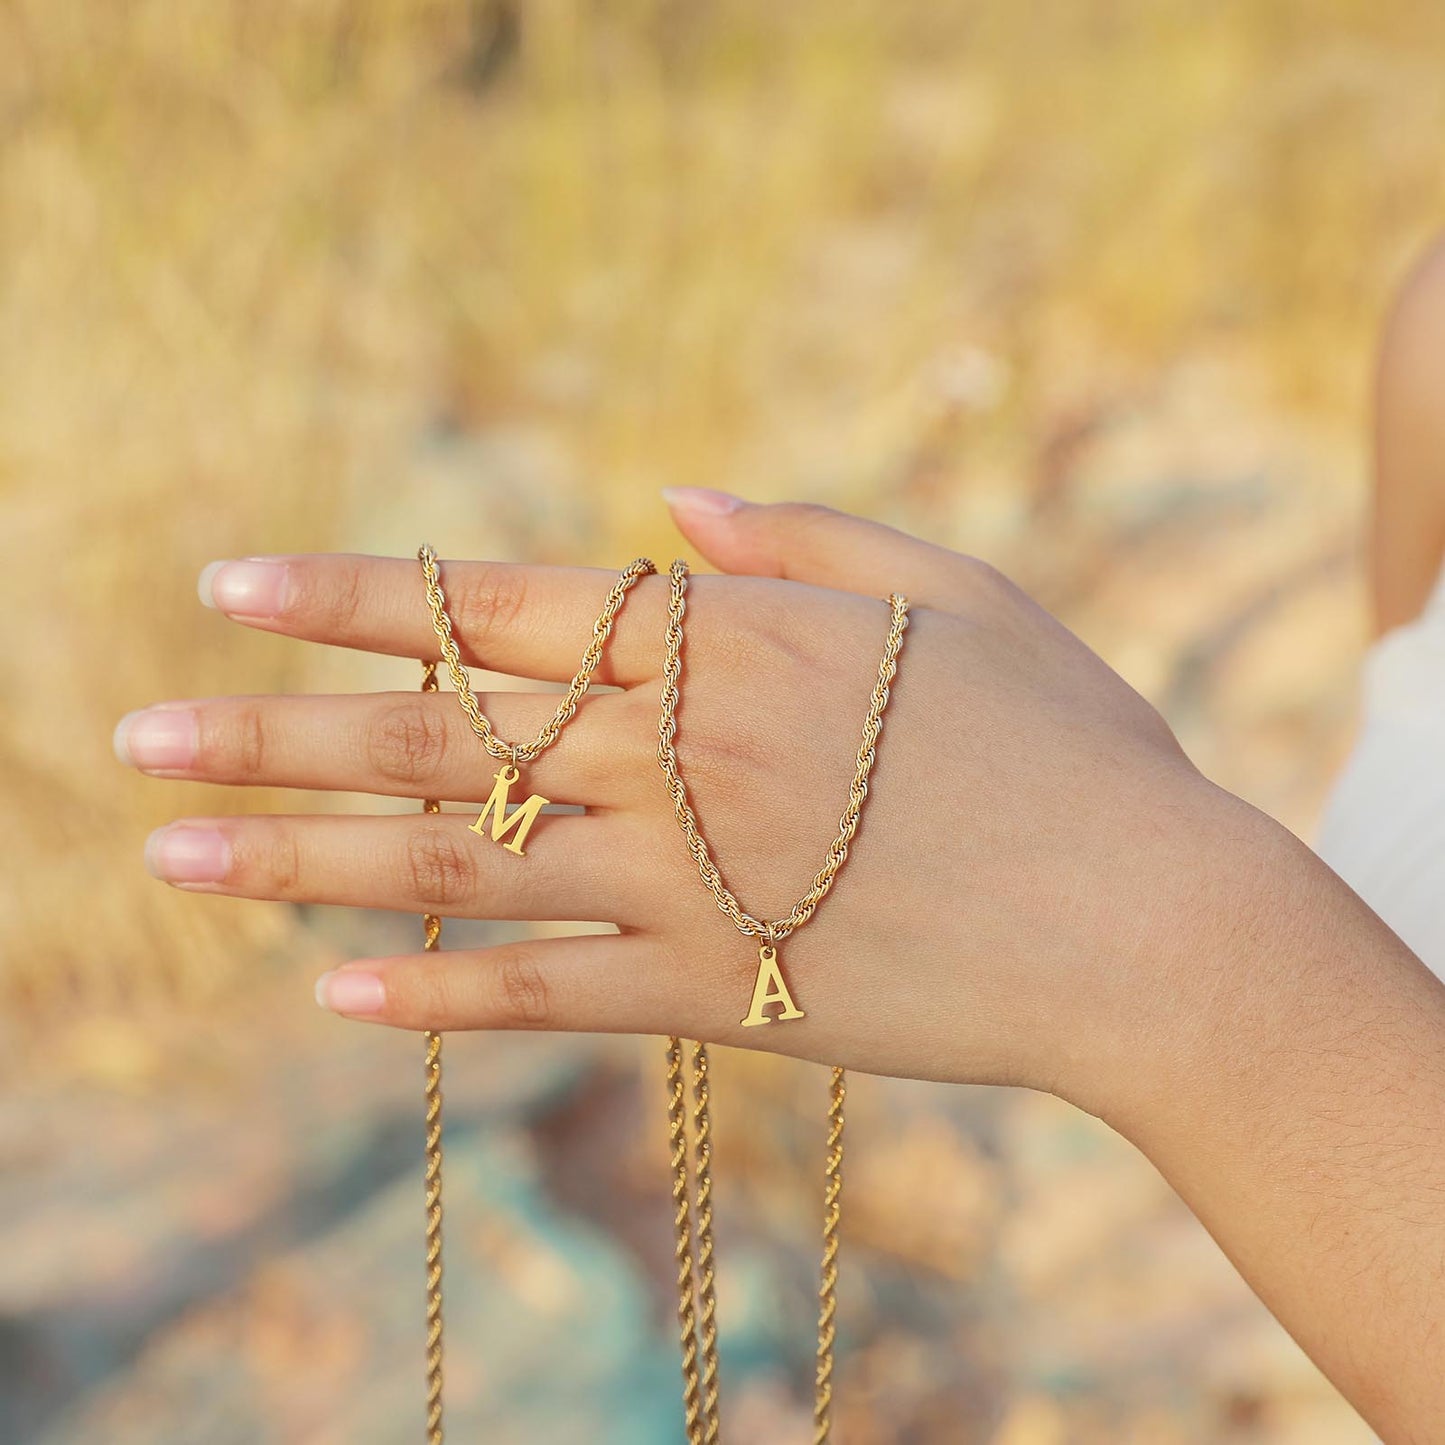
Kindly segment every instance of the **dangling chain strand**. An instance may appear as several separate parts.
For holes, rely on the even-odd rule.
[[[424,1112],[425,1132],[424,1146],[426,1305],[426,1445],[443,1445],[444,1435],[442,1412],[443,1369],[442,1160],[442,1035],[429,1029],[423,1033],[425,1056]],[[423,914],[426,951],[439,949],[442,922],[439,915]],[[422,692],[438,692],[435,662],[423,662]],[[424,813],[439,814],[441,807],[439,799],[425,799],[422,804]]]
[[[719,1384],[714,1266],[711,1154],[711,1124],[708,1051],[705,1042],[695,1041],[692,1048],[693,1074],[694,1170],[698,1183],[694,1205],[696,1216],[698,1298],[700,1305],[697,1328],[702,1363],[702,1405],[704,1425],[703,1445],[717,1445],[720,1433]]]
[[[473,692],[448,615],[435,550],[424,542],[418,550],[433,628],[459,702],[472,729],[491,756],[504,764],[494,776],[496,786],[470,831],[485,837],[485,824],[490,816],[492,840],[524,857],[524,841],[537,815],[549,800],[534,794],[509,813],[509,788],[519,780],[519,766],[532,761],[558,738],[590,687],[618,614],[632,586],[657,569],[649,558],[637,558],[617,577],[607,594],[576,673],[551,718],[530,743],[507,742],[495,735]],[[441,1035],[425,1031],[425,1115],[427,1390],[427,1445],[442,1445],[442,1366],[443,1344],[441,1235],[442,1217]],[[699,1236],[704,1245],[704,1334],[709,1343],[709,1365],[703,1386],[710,1419],[716,1419],[716,1365],[710,1342],[715,1338],[710,1207]],[[679,1221],[678,1258],[690,1281],[693,1268],[686,1188],[685,1117],[679,1113],[675,1147],[682,1147],[682,1214]],[[441,918],[429,913],[424,915],[426,950],[439,948]],[[700,1159],[706,1160],[708,1120],[705,1087],[698,1119]],[[438,692],[437,663],[423,660],[423,692]],[[440,813],[440,800],[426,798],[421,806],[426,813]],[[686,1305],[685,1336],[695,1328],[692,1304]],[[706,1438],[709,1445],[717,1438],[715,1422]],[[680,1081],[675,1108],[682,1109]],[[693,1380],[694,1410],[698,1386]],[[705,1079],[705,1055],[700,1068]]]
[[[696,1283],[694,1266],[687,1152],[685,1091],[681,1040],[674,1035],[667,1042],[667,1070],[669,1129],[673,1186],[676,1283],[678,1299],[678,1319],[682,1366],[685,1427],[689,1445],[702,1445],[703,1433],[699,1404],[698,1348],[696,1334]]]
[[[827,1445],[831,1427],[832,1381],[836,1332],[836,1296],[841,1206],[845,1084],[845,1070],[835,1067],[831,1071],[828,1138],[825,1171],[825,1200],[822,1257],[820,1275],[814,1418],[814,1445]]]
[[[892,621],[858,752],[855,774],[837,835],[808,891],[781,920],[761,920],[744,911],[713,862],[680,775],[675,750],[687,568],[681,559],[672,565],[658,754],[679,825],[704,883],[740,933],[761,939],[758,981],[747,1023],[772,1022],[761,1010],[768,1003],[783,1002],[779,1019],[801,1018],[777,969],[777,945],[811,917],[833,884],[857,827],[907,620],[907,599],[890,594]],[[692,1043],[692,1158],[690,1162],[682,1039],[667,1039],[667,1077],[684,1414],[688,1445],[720,1445],[719,1386],[714,1270],[709,1062],[706,1043]],[[506,813],[507,788],[517,780],[519,765],[530,762],[555,741],[589,688],[626,593],[640,578],[657,570],[648,558],[638,558],[621,573],[607,595],[579,668],[552,717],[530,743],[506,742],[495,735],[471,688],[451,627],[433,548],[424,543],[419,551],[438,646],[470,726],[491,756],[505,765],[497,777],[492,835],[497,841],[514,826],[519,832],[510,847],[518,854],[531,817],[547,800],[533,796],[518,816]],[[442,1038],[438,1032],[425,1031],[426,1391],[428,1445],[443,1445],[442,1182]],[[827,1445],[831,1431],[842,1179],[845,1072],[835,1067],[831,1076],[814,1407],[814,1445]],[[425,948],[439,948],[442,919],[425,913]],[[422,691],[437,692],[437,663],[423,662]],[[440,800],[425,799],[424,812],[440,813]],[[471,828],[480,834],[488,811]]]

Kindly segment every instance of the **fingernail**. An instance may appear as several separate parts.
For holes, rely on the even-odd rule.
[[[285,563],[267,559],[249,559],[212,561],[200,572],[197,585],[199,598],[204,605],[232,616],[263,619],[277,616],[283,609],[286,599],[288,569]]]
[[[231,863],[230,841],[216,828],[178,823],[165,825],[153,831],[146,840],[144,855],[145,867],[154,876],[173,883],[202,883],[223,881],[228,874]]]
[[[159,706],[130,712],[119,720],[113,734],[113,747],[116,757],[122,764],[145,770],[185,770],[193,764],[198,746],[198,726],[195,713],[190,709]]]
[[[385,991],[382,979],[374,974],[347,969],[328,971],[318,978],[315,988],[316,1001],[321,1006],[339,1014],[356,1015],[374,1014],[381,1010],[385,1002]]]
[[[663,488],[661,495],[669,508],[698,515],[721,516],[731,514],[746,505],[742,498],[711,488]]]

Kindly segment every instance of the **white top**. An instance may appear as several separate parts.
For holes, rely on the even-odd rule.
[[[1366,651],[1362,671],[1362,719],[1355,745],[1331,790],[1318,830],[1316,851],[1340,874],[1435,973],[1445,979],[1445,572],[1444,568],[1420,617],[1383,635]]]

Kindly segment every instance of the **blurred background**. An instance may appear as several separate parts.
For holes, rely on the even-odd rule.
[[[151,701],[229,693],[411,688],[420,669],[249,632],[198,606],[194,578],[210,558],[305,550],[416,552],[616,565],[675,547],[656,492],[677,483],[831,502],[945,541],[1003,566],[1163,709],[1202,768],[1306,835],[1350,734],[1364,619],[1361,560],[1369,347],[1391,288],[1445,211],[1445,8],[1424,0],[220,0],[6,0],[0,7],[0,488],[5,606],[0,1014],[0,1441],[40,1445],[364,1445],[422,1438],[421,1039],[323,1017],[310,1000],[315,974],[341,958],[418,946],[419,919],[186,895],[144,875],[139,849],[153,825],[206,810],[377,808],[377,801],[231,793],[132,777],[110,754],[115,719]],[[837,1438],[848,1445],[1364,1444],[1370,1435],[1269,1317],[1151,1167],[1101,1125],[1047,1096],[853,1078],[850,1106]],[[449,1422],[456,1441],[666,1444],[680,1439],[661,1040],[451,1036],[447,1046]],[[719,1289],[728,1439],[808,1439],[826,1071],[729,1053],[715,1060]],[[449,923],[450,943],[506,934]]]

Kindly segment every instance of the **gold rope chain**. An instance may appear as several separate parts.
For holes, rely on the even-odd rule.
[[[808,920],[831,888],[857,827],[907,620],[907,600],[891,594],[892,622],[857,757],[857,768],[839,830],[811,887],[785,918],[765,922],[744,911],[714,865],[681,779],[675,749],[688,566],[673,562],[657,752],[677,817],[702,878],[723,910],[743,934],[762,937],[759,979],[747,1023],[769,1023],[762,1004],[783,1000],[782,1018],[800,1018],[775,966],[775,945]],[[710,1090],[707,1045],[692,1043],[692,1160],[689,1166],[681,1039],[668,1038],[667,1073],[685,1421],[689,1445],[718,1445],[720,1425],[712,1208]],[[515,782],[517,764],[531,761],[555,740],[587,692],[626,594],[640,578],[657,571],[650,559],[638,558],[620,574],[606,598],[580,666],[551,719],[530,744],[508,744],[496,736],[475,697],[452,632],[434,550],[425,543],[419,550],[434,630],[461,706],[478,738]],[[441,1034],[425,1031],[426,1391],[428,1445],[443,1445]],[[831,1077],[814,1411],[814,1445],[826,1445],[830,1435],[842,1177],[845,1073],[834,1067]],[[425,913],[425,948],[431,952],[440,946],[441,918]],[[436,662],[423,662],[423,691],[437,692]],[[778,992],[764,995],[764,964]],[[440,812],[440,800],[426,799],[421,806],[428,813]]]
[[[636,558],[615,580],[594,623],[592,638],[584,652],[581,663],[554,714],[529,744],[508,744],[497,737],[471,689],[470,680],[454,638],[439,577],[435,550],[424,543],[417,553],[423,567],[433,626],[458,699],[473,729],[491,756],[512,766],[532,761],[556,740],[590,686],[616,618],[628,591],[641,577],[657,572],[654,563],[646,557]]]
[[[776,970],[775,944],[809,920],[833,884],[857,828],[908,617],[908,600],[894,593],[887,598],[893,614],[857,757],[857,768],[837,834],[809,890],[782,920],[760,920],[743,909],[713,862],[678,768],[676,712],[679,699],[688,564],[679,558],[670,569],[671,587],[657,753],[678,820],[702,879],[720,908],[744,935],[762,937],[758,982],[746,1023],[764,1024],[772,1021],[761,1011],[762,1002],[784,1001],[783,1019],[801,1017]],[[693,1043],[694,1151],[695,1197],[690,1205],[696,1219],[697,1257],[693,1261],[693,1227],[690,1218],[681,1039],[667,1038],[666,1064],[681,1332],[684,1412],[689,1445],[716,1445],[719,1435],[709,1136],[711,1136],[708,1058],[705,1043]],[[830,1082],[814,1396],[814,1445],[827,1445],[832,1424],[846,1071],[833,1067]],[[778,992],[764,994],[765,974]]]
[[[809,889],[783,918],[768,922],[745,911],[722,878],[700,829],[678,766],[675,746],[688,566],[679,558],[670,569],[670,596],[662,693],[658,756],[679,823],[702,880],[714,896],[717,905],[743,934],[764,938],[769,944],[781,941],[809,919],[828,892],[845,859],[867,794],[883,713],[887,705],[908,618],[908,600],[896,593],[888,597],[892,619],[856,758],[856,769],[838,831]]]
[[[703,1042],[693,1043],[694,1150],[693,1169],[699,1182],[693,1199],[688,1164],[682,1042],[677,1036],[669,1036],[666,1049],[669,1129],[673,1186],[676,1279],[682,1367],[684,1419],[688,1445],[717,1445],[720,1430],[716,1308],[714,1280],[710,1153],[711,1126],[707,1048]],[[696,1219],[696,1258],[693,1251],[693,1215]]]
[[[508,821],[506,814],[507,789],[517,778],[517,765],[534,759],[557,738],[589,688],[618,613],[629,590],[642,576],[655,573],[655,565],[647,558],[637,558],[620,574],[608,593],[577,672],[552,717],[530,744],[508,744],[495,735],[473,692],[452,631],[435,550],[423,543],[417,554],[422,565],[434,630],[460,703],[475,733],[493,757],[504,762],[492,800],[471,830],[481,833],[483,821],[495,805],[492,837],[497,840],[520,823],[519,835],[507,846],[520,855],[526,830],[545,799],[534,797]],[[443,1445],[442,1182],[442,1036],[429,1029],[424,1032],[426,1340],[426,1445]],[[442,921],[438,914],[423,914],[426,951],[439,949]],[[422,692],[437,693],[437,662],[423,660]],[[438,799],[424,799],[421,807],[429,815],[441,812]]]
[[[442,1038],[439,1032],[424,1030],[424,1148],[426,1307],[426,1445],[443,1445],[442,1394],[443,1387],[442,1202]],[[426,951],[439,949],[442,925],[440,916],[426,912],[423,918]],[[423,662],[422,692],[438,692],[435,662]],[[438,814],[442,807],[439,799],[424,799],[421,807],[426,814]]]

